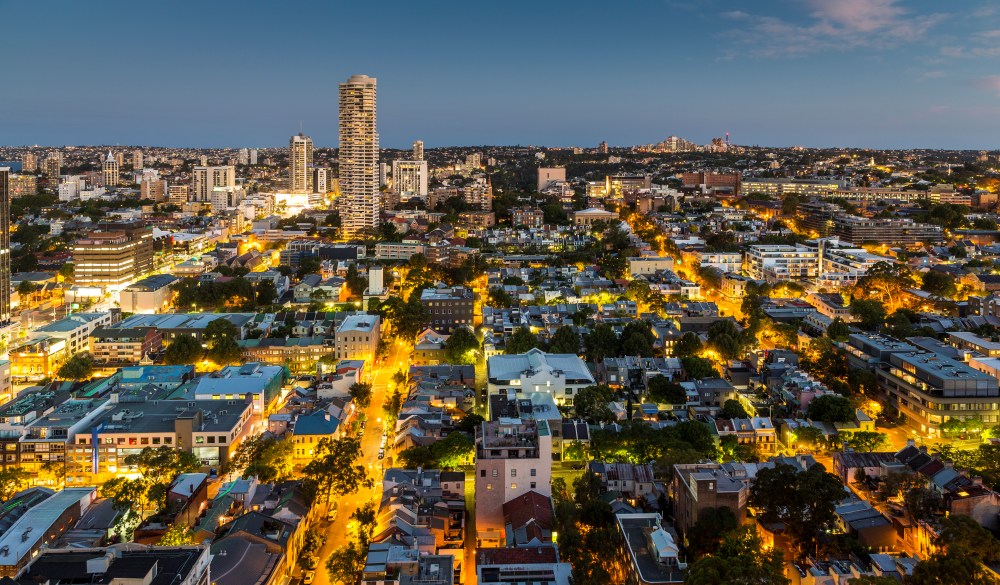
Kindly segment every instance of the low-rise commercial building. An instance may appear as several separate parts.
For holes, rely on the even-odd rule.
[[[171,285],[177,281],[177,276],[165,275],[154,275],[133,283],[124,288],[119,294],[120,305],[124,313],[140,313],[147,314],[164,312],[170,308],[170,301],[173,296]]]
[[[535,348],[524,354],[504,355],[493,355],[487,361],[487,386],[489,394],[514,394],[521,398],[533,393],[541,393],[550,395],[557,405],[572,405],[575,395],[582,389],[596,383],[595,378],[586,365],[576,354],[549,354]]]

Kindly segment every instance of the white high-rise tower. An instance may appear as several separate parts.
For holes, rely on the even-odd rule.
[[[290,139],[289,148],[289,165],[290,191],[297,193],[311,193],[313,189],[313,176],[312,172],[313,160],[313,142],[310,137],[306,136],[301,132]]]
[[[363,75],[355,75],[339,86],[339,162],[341,187],[340,212],[344,235],[352,238],[365,230],[373,230],[378,226],[380,203],[378,166],[379,144],[376,123],[376,79]]]

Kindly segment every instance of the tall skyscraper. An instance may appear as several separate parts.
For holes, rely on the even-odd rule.
[[[10,239],[10,193],[9,189],[10,167],[0,167],[0,323],[8,323],[11,318],[11,262]]]
[[[35,154],[29,153],[25,153],[22,158],[22,171],[27,172],[35,172],[38,168],[38,160]]]
[[[238,163],[242,165],[249,165],[249,149],[245,148],[241,148],[238,154]]]
[[[424,144],[422,140],[418,140],[413,143],[413,159],[418,161],[424,159]]]
[[[249,165],[258,165],[258,149],[254,148],[255,149],[250,149],[249,154]]]
[[[218,187],[236,187],[235,166],[228,165],[226,166],[197,166],[193,168],[192,177],[191,201],[205,203],[210,202],[213,190]]]
[[[138,171],[144,169],[144,155],[142,151],[137,149],[132,152],[132,165],[134,170]]]
[[[313,142],[310,137],[300,133],[291,138],[289,144],[289,186],[291,191],[297,193],[313,193],[313,178],[312,174],[313,158]]]
[[[119,185],[120,173],[120,165],[118,160],[114,154],[110,150],[102,165],[102,173],[103,183],[105,187],[115,187]]]
[[[379,146],[376,122],[376,79],[363,75],[355,75],[339,85],[339,156],[341,191],[341,203],[340,212],[344,234],[348,237],[353,237],[365,230],[377,228],[380,208],[378,164]]]

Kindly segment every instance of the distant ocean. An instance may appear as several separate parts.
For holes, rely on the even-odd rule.
[[[22,169],[22,165],[21,161],[0,161],[0,167],[10,167],[11,172],[20,172]]]

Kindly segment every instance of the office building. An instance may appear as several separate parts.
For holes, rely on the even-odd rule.
[[[10,167],[0,167],[0,324],[7,324],[11,318],[11,266],[10,227],[11,222],[10,211],[10,191],[9,187]]]
[[[31,153],[25,153],[22,158],[22,172],[35,172],[38,168],[38,161],[37,156]]]
[[[421,291],[420,301],[428,311],[429,317],[429,326],[439,332],[450,333],[458,326],[473,327],[473,315],[474,295],[472,290],[461,286],[434,288]]]
[[[36,329],[36,333],[42,334],[53,340],[60,339],[66,341],[66,348],[69,356],[89,350],[89,336],[95,329],[112,325],[115,319],[115,314],[108,312],[86,313],[81,312],[72,314],[62,319],[57,320]]]
[[[173,296],[171,285],[177,281],[177,277],[166,274],[154,275],[133,283],[124,288],[118,297],[123,312],[130,313],[152,314],[167,311],[170,305],[170,300]]]
[[[392,165],[393,172],[392,187],[394,193],[398,196],[400,201],[404,202],[414,198],[426,199],[428,192],[428,171],[427,162],[423,160],[406,161],[402,160],[395,160]]]
[[[191,201],[205,203],[210,202],[213,190],[218,187],[236,187],[235,167],[230,165],[222,166],[207,166],[203,165],[194,167],[192,175]]]
[[[313,140],[301,133],[291,137],[289,144],[289,187],[292,192],[299,193],[313,193],[313,178],[312,174],[313,158]]]
[[[782,198],[786,195],[792,194],[802,196],[831,196],[843,187],[843,182],[831,180],[777,178],[768,178],[766,179],[747,179],[742,182],[741,190],[749,198],[759,195]]]
[[[341,216],[344,235],[351,238],[364,231],[376,229],[379,221],[380,205],[378,167],[379,145],[376,120],[376,79],[363,75],[355,75],[339,85],[339,155],[341,194]]]
[[[26,510],[18,517],[9,518],[13,521],[4,531],[0,539],[0,579],[13,583],[12,579],[22,573],[42,549],[52,546],[67,530],[75,525],[97,497],[96,488],[71,488],[55,493]],[[54,580],[33,578],[28,582],[41,583],[58,583]],[[29,574],[40,575],[40,572],[34,571]]]
[[[153,246],[151,229],[137,226],[105,231],[96,231],[76,241],[73,247],[74,273],[76,284],[85,286],[118,287],[134,282],[153,270]]]
[[[116,187],[119,185],[120,175],[120,165],[116,156],[115,156],[110,150],[102,163],[102,176],[104,187]]]
[[[695,192],[705,194],[735,196],[740,195],[741,177],[740,173],[724,174],[709,172],[691,172],[681,174],[681,190],[687,192]]]
[[[419,161],[424,159],[424,143],[422,140],[418,140],[413,143],[413,159]]]

